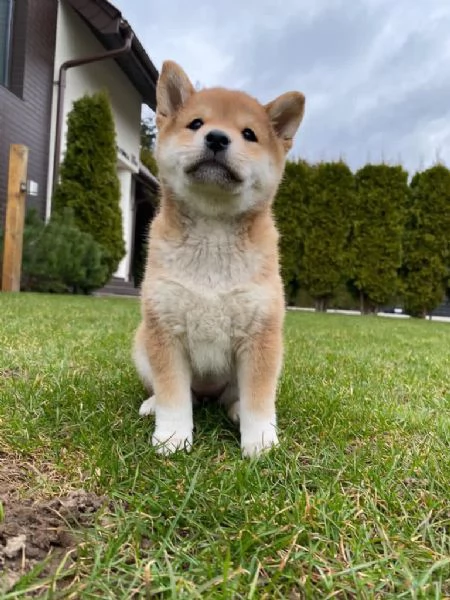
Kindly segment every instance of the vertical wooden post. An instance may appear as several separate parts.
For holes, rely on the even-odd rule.
[[[14,144],[10,146],[6,216],[4,242],[2,280],[2,291],[20,291],[20,286],[22,255],[23,234],[25,215],[25,208],[27,188],[28,147],[22,145]]]

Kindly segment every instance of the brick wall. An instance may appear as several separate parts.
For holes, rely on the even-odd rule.
[[[0,86],[0,227],[4,224],[9,146],[13,143],[26,144],[29,148],[28,178],[39,183],[39,195],[27,198],[27,207],[35,207],[44,217],[47,181],[51,104],[52,96],[57,14],[57,0],[16,0],[16,4],[10,85],[10,90]]]

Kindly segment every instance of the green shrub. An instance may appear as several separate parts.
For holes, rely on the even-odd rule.
[[[408,194],[407,173],[401,166],[366,165],[356,173],[357,200],[352,221],[351,264],[351,278],[349,289],[358,291],[361,299],[361,311],[366,312],[377,312],[380,306],[390,301],[396,296],[398,289],[398,270],[402,263],[402,243]]]
[[[154,155],[154,151],[156,136],[156,125],[153,117],[149,117],[141,120],[140,145],[140,161],[156,178],[158,174],[158,166]]]
[[[287,302],[291,304],[295,303],[300,287],[300,261],[303,254],[304,236],[305,206],[311,178],[312,167],[305,161],[292,162],[288,161],[285,169],[284,176],[275,199],[273,207],[274,214],[280,236],[279,246],[281,270]]]
[[[437,165],[414,176],[411,182],[411,198],[404,238],[404,257],[401,271],[404,308],[411,316],[424,317],[443,301],[450,279],[450,171],[442,165]]]
[[[300,258],[300,283],[314,300],[317,310],[326,310],[339,285],[345,282],[348,266],[348,254],[347,247],[351,223],[351,213],[355,199],[355,188],[354,177],[348,166],[342,162],[319,163],[313,168],[309,190],[306,200],[305,220],[302,226],[304,242],[303,247],[303,254]]]
[[[104,91],[90,96],[85,96],[75,102],[73,108],[68,117],[67,148],[60,174],[60,181],[53,199],[53,212],[60,213],[67,207],[72,208],[76,223],[81,230],[90,234],[103,248],[102,259],[106,266],[108,280],[116,270],[125,252],[122,228],[122,218],[120,206],[120,184],[117,173],[117,162],[116,139],[113,117],[108,97]]]
[[[30,211],[27,215],[24,229],[21,288],[24,291],[63,293],[88,293],[103,286],[108,279],[107,272],[103,259],[101,246],[90,235],[83,232],[76,226],[71,210],[67,209],[60,215],[55,215],[47,225],[39,218],[36,212]],[[0,261],[3,250],[3,236],[0,230],[0,242],[1,246]]]
[[[140,160],[143,165],[156,177],[158,176],[158,166],[154,155],[152,150],[144,147],[142,147],[140,151]]]

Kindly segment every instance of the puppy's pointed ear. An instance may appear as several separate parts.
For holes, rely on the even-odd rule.
[[[156,93],[157,105],[157,117],[162,118],[173,117],[181,108],[190,96],[195,93],[195,89],[183,69],[176,63],[172,61],[165,61],[162,66],[162,69],[158,80]]]
[[[305,106],[305,96],[299,92],[287,92],[266,105],[265,108],[275,132],[282,142],[287,153],[292,146],[292,142],[295,134],[303,118]]]

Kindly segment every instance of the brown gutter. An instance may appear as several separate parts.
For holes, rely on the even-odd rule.
[[[66,83],[66,74],[68,69],[87,64],[117,57],[130,52],[134,35],[132,29],[127,26],[127,35],[124,45],[120,48],[95,55],[88,56],[84,58],[68,60],[61,65],[59,71],[59,78],[57,82],[58,88],[56,125],[54,154],[53,161],[53,181],[52,192],[55,193],[59,178],[59,168],[61,148],[61,137],[64,113],[64,102]]]

